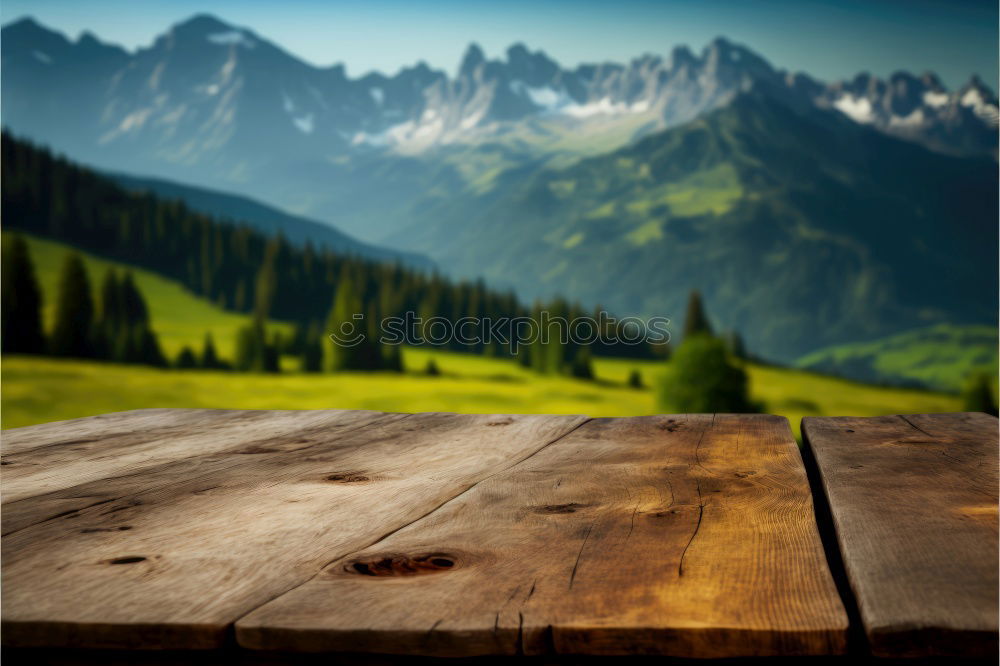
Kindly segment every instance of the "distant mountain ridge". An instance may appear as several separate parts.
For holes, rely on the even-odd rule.
[[[564,68],[540,51],[531,52],[522,43],[509,47],[503,60],[489,60],[475,43],[469,46],[454,78],[421,63],[390,76],[373,73],[351,80],[341,64],[320,69],[305,63],[255,33],[203,14],[173,26],[150,46],[130,53],[85,34],[75,43],[27,18],[3,27],[3,117],[17,131],[73,142],[76,148],[116,156],[122,151],[138,152],[147,158],[189,167],[204,163],[238,178],[241,170],[252,168],[260,151],[301,159],[363,149],[392,147],[408,151],[493,135],[511,123],[537,119],[583,127],[631,117],[641,134],[681,124],[725,103],[750,86],[768,85],[800,101],[838,109],[853,119],[939,150],[964,154],[996,154],[997,98],[975,78],[956,92],[948,92],[933,75],[894,74],[887,82],[864,74],[851,81],[826,85],[803,74],[779,71],[751,50],[718,37],[697,54],[680,45],[666,57],[645,54],[626,64],[606,63]],[[80,126],[57,127],[68,91],[74,91],[74,120]]]

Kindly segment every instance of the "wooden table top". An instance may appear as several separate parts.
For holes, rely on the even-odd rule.
[[[824,552],[806,468],[785,418],[765,415],[673,415],[612,419],[546,415],[394,414],[360,411],[138,410],[2,432],[2,642],[5,647],[208,650],[369,653],[444,656],[563,654],[715,657],[842,655],[848,650],[850,596],[843,600]],[[895,656],[916,653],[912,645],[932,637],[930,654],[978,655],[996,640],[997,457],[996,419],[971,415],[935,416],[896,419],[809,419],[804,427],[837,528],[836,540],[875,653]]]

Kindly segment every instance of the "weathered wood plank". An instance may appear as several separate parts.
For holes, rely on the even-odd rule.
[[[998,419],[982,414],[939,414],[869,418],[804,418],[803,437],[814,455],[831,510],[845,566],[873,653],[884,657],[946,656],[995,657],[998,649]]]
[[[133,491],[113,501],[20,529],[3,539],[3,645],[12,646],[119,648],[210,648],[222,645],[227,630],[238,617],[313,576],[323,565],[414,521],[471,486],[521,460],[582,424],[584,416],[389,415],[363,428],[344,433],[314,428],[304,446],[298,431],[249,445],[254,449],[207,454],[202,473],[190,475],[191,458],[141,470],[137,477],[155,478],[155,488]]]
[[[253,649],[313,652],[330,650],[447,656],[557,652],[583,654],[660,654],[689,657],[837,654],[845,650],[847,619],[825,560],[814,519],[806,474],[786,420],[780,417],[705,415],[594,420],[502,474],[490,477],[427,516],[371,546],[334,561],[313,579],[236,622],[237,643]]]
[[[103,437],[114,437],[124,432],[139,430],[156,430],[202,419],[207,414],[235,413],[237,410],[191,409],[170,409],[152,408],[108,413],[68,420],[56,421],[2,431],[0,446],[4,455],[19,453],[35,448],[49,446],[69,438],[90,439],[97,435]]]
[[[382,413],[367,411],[333,410],[300,411],[296,410],[269,411],[253,410],[164,409],[160,410],[139,410],[9,430],[2,432],[3,470],[2,501],[6,503],[71,487],[86,482],[134,472],[168,462],[199,454],[211,453],[235,447],[249,447],[252,442],[272,441],[292,431],[307,429],[314,424],[323,428],[360,426],[377,418]],[[302,445],[286,438],[283,445],[293,447]]]
[[[148,423],[147,433],[118,429],[109,433],[108,451],[119,451],[119,456],[101,453],[100,438],[94,435],[87,462],[77,461],[76,470],[84,466],[89,475],[69,475],[57,469],[46,472],[31,455],[35,452],[46,454],[64,448],[65,433],[53,433],[56,443],[15,456],[22,469],[21,488],[30,496],[4,503],[0,514],[3,537],[34,524],[60,518],[75,518],[78,511],[175,483],[180,479],[192,480],[216,470],[245,462],[245,457],[304,449],[317,443],[315,434],[322,434],[322,442],[381,420],[399,419],[403,416],[369,411],[328,410],[276,412],[274,421],[265,423],[267,412],[220,410],[155,410],[161,412],[160,424]],[[40,478],[49,485],[69,486],[37,496],[27,482]],[[137,452],[122,456],[123,442],[130,442]],[[110,476],[91,481],[85,479],[102,475],[103,468]],[[8,481],[8,465],[3,473],[4,486]],[[242,427],[233,420],[246,420]],[[163,444],[162,452],[154,447]]]

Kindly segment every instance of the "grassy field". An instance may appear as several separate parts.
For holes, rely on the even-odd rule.
[[[406,374],[374,373],[250,375],[203,371],[156,370],[151,368],[20,356],[4,357],[2,365],[2,427],[7,428],[114,411],[153,407],[196,407],[278,409],[352,408],[410,412],[445,411],[484,413],[579,413],[595,416],[623,416],[657,413],[653,390],[628,388],[624,383],[631,369],[639,369],[647,386],[664,367],[658,362],[599,359],[595,364],[597,381],[535,375],[510,361],[419,349],[406,349],[404,356]],[[948,395],[861,385],[794,370],[749,366],[754,398],[765,401],[768,411],[787,416],[796,432],[802,415],[862,415],[955,411],[961,408],[958,399]],[[443,373],[437,377],[422,375],[422,370],[432,356]]]
[[[428,411],[538,413],[579,413],[594,416],[628,416],[658,412],[651,386],[664,368],[663,362],[610,359],[595,360],[596,381],[537,375],[510,361],[423,349],[405,349],[406,373],[346,373],[334,375],[307,375],[296,373],[296,359],[282,358],[282,375],[253,375],[203,371],[181,371],[37,357],[4,357],[0,368],[3,428],[10,428],[113,411],[154,407],[197,407],[279,409],[351,408],[409,412]],[[802,415],[865,415],[954,411],[960,408],[959,399],[949,395],[858,384],[798,370],[749,365],[753,399],[765,402],[767,411],[787,416],[797,432]],[[199,349],[205,332],[211,330],[222,358],[232,358],[236,330],[247,322],[247,316],[229,313],[193,295],[177,283],[146,271],[134,269],[135,279],[149,304],[153,325],[168,356],[173,358],[184,344]],[[46,323],[52,325],[59,270],[68,248],[64,245],[29,237],[30,250],[44,295]],[[95,291],[107,267],[121,265],[83,254]],[[640,371],[647,389],[631,389],[625,384],[632,369]],[[433,357],[443,375],[431,378],[422,373],[429,359]],[[288,333],[291,327],[277,322],[273,326]]]
[[[173,359],[184,345],[190,345],[200,353],[205,334],[211,332],[220,356],[231,360],[234,351],[236,330],[249,321],[249,316],[228,312],[193,294],[177,282],[162,277],[154,273],[115,262],[105,260],[80,251],[90,279],[92,291],[97,300],[101,280],[109,267],[132,270],[138,287],[147,301],[153,327],[168,358]],[[71,249],[66,245],[25,235],[43,295],[43,320],[48,331],[54,323],[60,269],[66,255]],[[275,322],[273,328],[287,333],[291,331],[291,326]]]

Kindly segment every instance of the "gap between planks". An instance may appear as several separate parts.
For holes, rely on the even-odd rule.
[[[381,541],[332,563],[309,581],[236,622],[237,644],[254,650],[367,651],[454,657],[524,653],[653,654],[690,657],[838,654],[845,648],[847,618],[826,564],[813,513],[811,494],[801,459],[784,417],[690,415],[592,420],[536,454],[481,483]],[[755,445],[734,453],[745,432],[752,433]],[[438,574],[412,576],[437,567]]]

